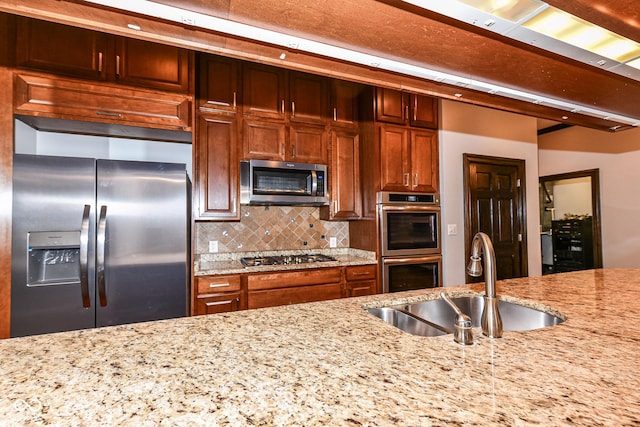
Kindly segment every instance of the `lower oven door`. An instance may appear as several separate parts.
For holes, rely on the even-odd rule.
[[[382,288],[383,292],[399,292],[404,291],[438,287],[442,286],[442,257],[439,254],[430,256],[400,257],[382,257]]]

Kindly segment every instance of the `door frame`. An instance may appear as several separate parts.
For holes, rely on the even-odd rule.
[[[593,169],[550,175],[539,177],[539,184],[566,179],[582,178],[589,177],[591,180],[591,192],[592,212],[593,220],[592,224],[593,246],[594,268],[603,268],[601,221],[600,196],[599,169]]]
[[[528,249],[526,203],[526,162],[522,159],[518,159],[463,153],[463,177],[464,211],[465,247],[465,269],[470,256],[472,240],[474,236],[471,231],[471,225],[473,214],[473,207],[471,201],[471,194],[469,185],[470,179],[470,168],[472,163],[481,163],[499,166],[511,166],[516,167],[518,176],[520,180],[519,190],[517,196],[518,207],[517,212],[519,227],[515,232],[523,237],[520,243],[521,256],[520,259],[522,277],[528,277]],[[468,274],[465,274],[465,282],[470,283],[470,278]]]

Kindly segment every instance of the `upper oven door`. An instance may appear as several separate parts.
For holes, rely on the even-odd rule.
[[[436,206],[412,205],[392,205],[380,204],[379,209],[381,232],[381,251],[383,257],[392,256],[404,256],[436,254],[441,253],[440,238],[440,208]]]

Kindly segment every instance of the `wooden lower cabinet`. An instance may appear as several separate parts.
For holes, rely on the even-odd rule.
[[[258,273],[213,276],[199,276],[194,279],[194,294],[192,315],[210,314],[249,309],[261,308],[358,296],[377,294],[377,264],[356,266],[334,267]]]
[[[377,293],[377,281],[376,279],[377,265],[372,265],[352,266],[346,267],[346,297],[353,297],[369,295],[373,295]]]
[[[246,309],[246,299],[240,275],[227,275],[223,276],[204,276],[196,277],[194,283],[195,296],[192,311],[193,315],[199,315],[221,313]]]
[[[334,299],[342,298],[342,267],[327,268],[291,271],[274,273],[255,274],[247,276],[248,304],[249,309]]]

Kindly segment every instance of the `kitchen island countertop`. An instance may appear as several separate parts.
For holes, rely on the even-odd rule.
[[[339,426],[520,425],[639,425],[640,414],[640,270],[612,269],[560,274],[498,282],[498,294],[505,299],[523,300],[561,313],[567,321],[554,327],[526,332],[505,332],[502,339],[488,339],[475,330],[475,344],[461,347],[448,336],[427,338],[409,335],[368,314],[363,307],[435,298],[439,289],[381,295],[102,328],[4,340],[0,342],[0,425],[189,425]],[[482,285],[445,288],[452,294],[481,292]]]

